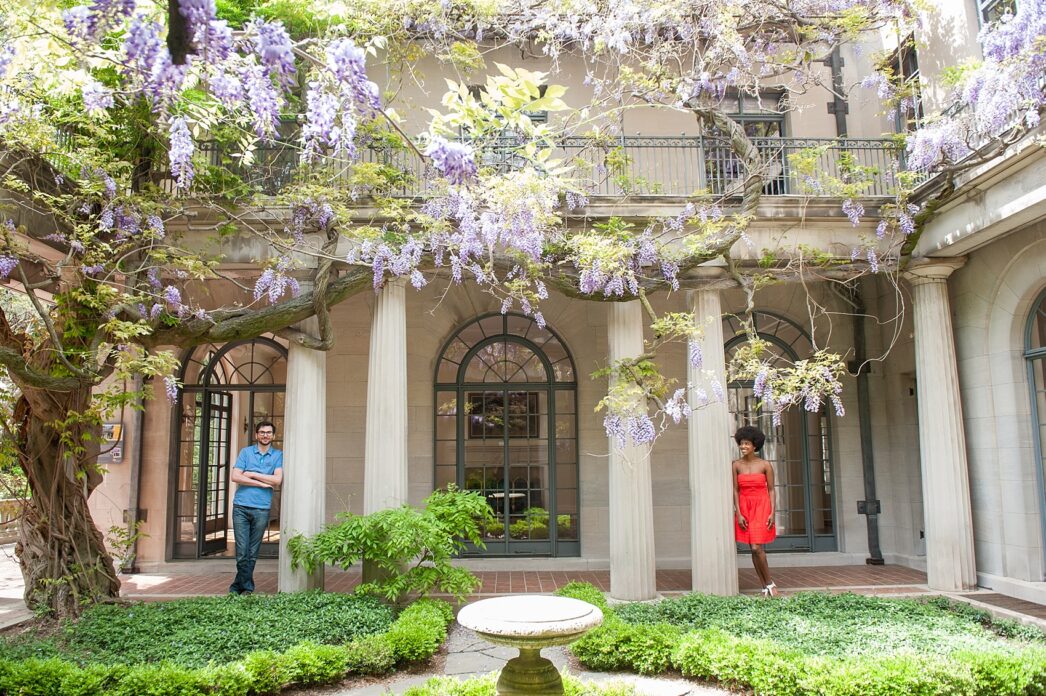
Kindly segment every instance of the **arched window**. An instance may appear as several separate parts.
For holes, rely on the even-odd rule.
[[[579,556],[578,461],[576,403],[576,373],[572,358],[560,338],[550,328],[540,328],[531,318],[514,314],[481,316],[457,330],[443,346],[435,371],[435,484],[438,489],[453,483],[463,489],[477,491],[487,499],[498,522],[484,531],[485,549],[470,549],[470,553],[489,555],[529,555]]]
[[[777,426],[773,425],[771,414],[759,410],[752,382],[733,382],[728,385],[728,401],[734,429],[746,424],[758,426],[768,437],[760,455],[774,464],[775,476],[777,540],[768,546],[768,550],[793,551],[835,551],[837,547],[834,507],[833,476],[830,417],[826,405],[816,414],[797,408],[787,409]],[[753,312],[753,322],[758,335],[768,342],[779,360],[791,362],[812,355],[813,347],[808,334],[796,323],[768,312]],[[746,339],[739,318],[727,315],[723,320],[726,356],[729,362],[733,353]]]
[[[1034,303],[1026,327],[1024,353],[1027,364],[1029,389],[1031,396],[1032,431],[1036,457],[1036,475],[1038,491],[1041,530],[1043,542],[1046,545],[1046,290],[1044,290]]]
[[[262,337],[255,340],[197,346],[183,357],[179,393],[172,424],[173,504],[169,506],[172,528],[172,557],[179,558],[232,555],[230,470],[240,449],[253,442],[254,427],[260,421],[271,421],[277,426],[273,447],[282,448],[287,349],[273,339]],[[279,513],[279,490],[273,496],[270,525],[263,540],[261,555],[275,557],[278,552]]]

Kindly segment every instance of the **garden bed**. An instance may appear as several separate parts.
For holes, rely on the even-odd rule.
[[[647,674],[676,670],[685,676],[776,695],[872,696],[876,694],[1046,694],[1046,640],[1040,630],[1008,621],[994,622],[989,614],[942,598],[918,599],[879,598],[850,594],[803,593],[780,600],[693,594],[652,604],[628,604],[610,608],[596,588],[576,582],[559,592],[602,606],[606,622],[570,648],[581,664],[592,670],[624,670]]]
[[[199,694],[241,696],[251,693],[274,693],[287,686],[337,682],[347,676],[385,674],[401,665],[429,658],[444,641],[453,610],[444,602],[421,599],[397,614],[372,597],[315,592],[266,596],[199,598],[145,604],[103,605],[90,608],[79,620],[44,632],[29,630],[0,644],[0,694]]]

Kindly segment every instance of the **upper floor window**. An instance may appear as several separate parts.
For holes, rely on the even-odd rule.
[[[923,117],[920,84],[920,71],[915,43],[914,35],[909,35],[885,62],[885,66],[897,80],[900,97],[892,114],[896,132],[910,132],[916,130]]]
[[[757,138],[780,137],[785,136],[784,103],[786,97],[784,92],[766,91],[757,96],[728,93],[722,104],[723,109],[728,112],[731,118],[742,125],[748,137]]]
[[[1015,14],[1017,4],[1017,0],[978,0],[978,16],[982,26],[999,20],[1007,14]]]

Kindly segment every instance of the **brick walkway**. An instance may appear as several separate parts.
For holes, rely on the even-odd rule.
[[[996,593],[974,593],[962,595],[965,597],[994,606],[1013,611],[1022,614],[1034,617],[1039,619],[1046,620],[1046,606],[1012,597]]]
[[[787,593],[810,589],[838,591],[850,590],[868,594],[923,593],[927,591],[925,573],[899,566],[820,566],[771,569],[778,588]],[[586,581],[607,592],[610,586],[609,571],[476,571],[482,583],[476,596],[501,594],[550,593],[572,581]],[[231,573],[227,575],[136,575],[123,577],[122,595],[138,598],[225,594],[232,577]],[[659,570],[657,574],[657,587],[661,593],[676,593],[690,591],[690,570]],[[360,582],[359,571],[330,571],[326,573],[325,586],[328,591],[349,591]],[[257,591],[264,593],[276,592],[276,572],[255,572]],[[743,569],[738,572],[742,592],[757,592],[761,587],[753,569]]]

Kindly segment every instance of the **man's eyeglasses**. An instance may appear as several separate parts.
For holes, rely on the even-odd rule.
[[[269,431],[258,431],[256,434],[259,436],[273,436],[275,432]]]

